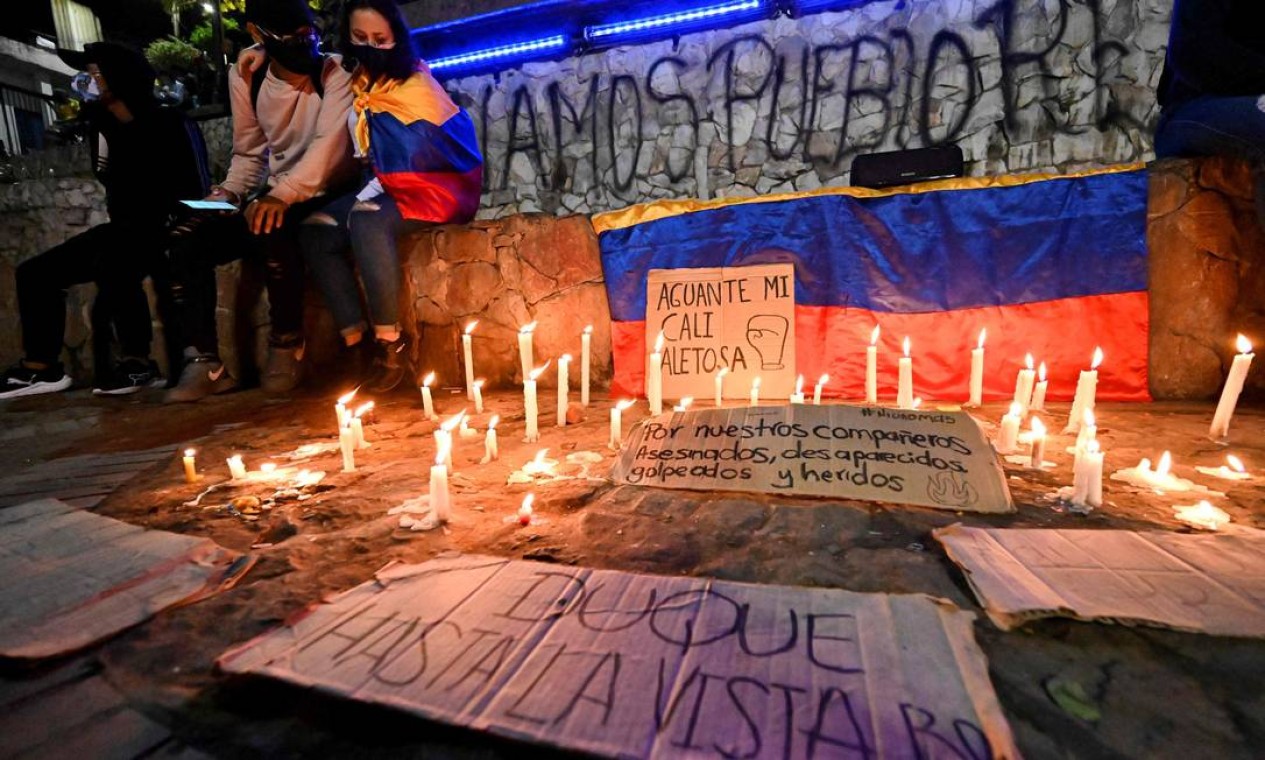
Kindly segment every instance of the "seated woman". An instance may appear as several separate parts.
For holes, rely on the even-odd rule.
[[[399,322],[400,264],[396,244],[398,234],[428,224],[461,223],[472,220],[479,204],[483,165],[472,120],[445,92],[414,52],[408,30],[394,0],[349,0],[344,5],[338,43],[346,65],[351,66],[354,106],[348,118],[356,155],[366,162],[366,182],[358,192],[337,199],[305,221],[300,236],[305,258],[330,307],[346,346],[358,346],[372,324],[374,353],[367,376],[360,378],[367,390],[380,393],[396,388],[407,372],[406,344]],[[345,254],[349,244],[364,290],[368,314],[366,319],[355,274]]]

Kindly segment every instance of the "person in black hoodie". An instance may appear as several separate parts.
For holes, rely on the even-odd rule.
[[[1227,155],[1247,159],[1256,166],[1257,185],[1256,200],[1258,218],[1265,225],[1265,148],[1265,4],[1259,0],[1176,0],[1173,8],[1168,50],[1157,96],[1162,108],[1154,142],[1157,157]]]
[[[156,371],[149,357],[152,327],[148,301],[141,284],[145,276],[164,267],[170,216],[178,211],[178,201],[203,197],[210,183],[204,140],[196,125],[181,112],[161,107],[153,93],[155,72],[141,54],[112,42],[90,43],[83,52],[60,51],[67,65],[89,71],[97,98],[85,104],[80,117],[86,120],[95,173],[105,189],[109,220],[21,264],[15,273],[25,358],[0,375],[0,398],[56,392],[72,386],[60,361],[65,323],[65,297],[68,286],[94,281],[99,288],[92,314],[95,352],[108,355],[111,323],[121,345],[122,360],[114,368],[98,356],[94,392],[113,395],[136,392],[155,380]]]

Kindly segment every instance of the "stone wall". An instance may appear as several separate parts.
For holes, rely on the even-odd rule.
[[[843,12],[774,19],[642,45],[600,50],[555,62],[528,63],[499,74],[452,79],[444,84],[471,113],[480,132],[486,164],[482,218],[540,211],[562,215],[593,213],[656,198],[748,196],[847,184],[852,157],[861,153],[953,143],[962,147],[970,176],[1067,170],[1153,158],[1150,134],[1157,115],[1155,99],[1167,37],[1172,0],[895,0],[871,3]]]

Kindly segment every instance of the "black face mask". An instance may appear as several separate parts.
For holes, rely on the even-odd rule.
[[[364,68],[372,79],[376,79],[386,73],[390,67],[392,57],[395,53],[394,49],[378,48],[367,45],[353,45],[353,51],[352,55]]]
[[[319,53],[316,36],[302,36],[288,39],[284,41],[271,39],[265,39],[264,44],[265,51],[269,57],[285,68],[296,73],[308,72],[315,68],[316,63],[319,59]]]

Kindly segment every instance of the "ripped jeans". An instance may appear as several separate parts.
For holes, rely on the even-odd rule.
[[[306,263],[332,311],[335,323],[346,342],[352,343],[372,325],[377,333],[399,333],[399,294],[402,274],[397,246],[397,235],[427,224],[403,219],[391,195],[384,193],[369,201],[358,202],[353,192],[338,198],[305,220],[300,229],[300,242]],[[368,320],[362,307],[360,290],[352,260],[358,270],[368,308]]]

